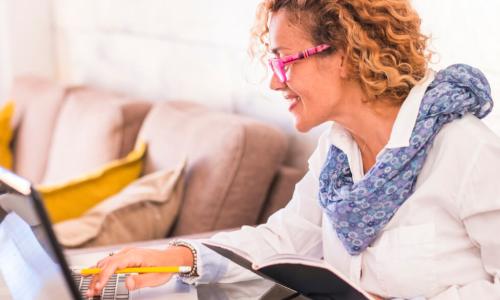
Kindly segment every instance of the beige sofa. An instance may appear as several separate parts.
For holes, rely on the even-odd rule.
[[[10,97],[16,102],[16,111],[14,119],[15,136],[13,144],[14,160],[14,171],[36,183],[46,183],[64,179],[95,168],[110,160],[122,157],[132,149],[137,137],[148,142],[148,149],[145,162],[144,174],[167,168],[173,168],[183,156],[187,154],[186,178],[180,212],[173,228],[165,236],[187,235],[261,223],[273,212],[286,204],[290,198],[294,185],[303,175],[303,171],[282,165],[287,149],[287,138],[281,131],[267,124],[245,117],[211,110],[198,104],[176,101],[154,102],[141,99],[135,99],[88,87],[68,87],[35,77],[16,78]]]

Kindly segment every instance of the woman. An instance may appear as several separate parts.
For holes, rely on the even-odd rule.
[[[494,230],[500,228],[500,186],[493,179],[500,168],[500,140],[479,120],[491,111],[492,105],[488,83],[479,71],[464,65],[456,65],[435,73],[427,67],[426,37],[420,33],[420,19],[406,0],[264,0],[259,7],[253,34],[255,45],[274,54],[270,62],[273,74],[269,87],[283,94],[295,119],[297,130],[304,132],[327,121],[335,122],[321,137],[309,161],[309,171],[297,185],[292,199],[286,207],[275,214],[264,225],[216,235],[212,239],[244,249],[256,258],[279,253],[292,253],[324,259],[370,293],[384,297],[444,299],[500,299],[500,240],[494,237]],[[186,282],[234,282],[254,276],[202,247],[196,241],[176,243],[165,250],[128,249],[97,263],[105,271],[93,279],[90,294],[97,293],[114,269],[132,266],[165,265],[191,265],[195,267]],[[129,277],[127,284],[130,289],[162,284],[171,277],[163,274],[148,274]]]

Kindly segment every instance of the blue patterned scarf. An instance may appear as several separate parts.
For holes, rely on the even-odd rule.
[[[383,150],[375,164],[359,182],[354,183],[346,154],[332,144],[319,178],[319,200],[344,246],[351,255],[358,255],[376,238],[378,233],[391,219],[399,208],[413,192],[416,181],[435,137],[443,125],[470,113],[481,119],[491,111],[493,104],[490,94],[490,87],[484,75],[478,70],[466,65],[453,65],[437,73],[435,79],[427,89],[421,103],[409,146]]]

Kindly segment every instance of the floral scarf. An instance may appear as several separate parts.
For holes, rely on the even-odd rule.
[[[331,145],[319,179],[319,200],[343,245],[351,255],[358,255],[376,238],[378,233],[391,219],[399,208],[413,193],[415,184],[436,135],[444,125],[469,113],[481,119],[492,110],[493,104],[488,83],[482,72],[467,65],[453,65],[435,74],[436,77],[427,89],[421,103],[409,146],[384,150],[378,158],[375,164],[360,182],[354,183],[346,154],[335,146]]]

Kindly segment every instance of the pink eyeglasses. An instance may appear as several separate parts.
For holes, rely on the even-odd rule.
[[[318,46],[307,49],[296,54],[286,56],[279,58],[270,58],[269,61],[270,66],[273,72],[282,83],[285,83],[287,80],[285,66],[289,64],[298,60],[304,59],[313,55],[324,51],[331,46],[324,44]]]

